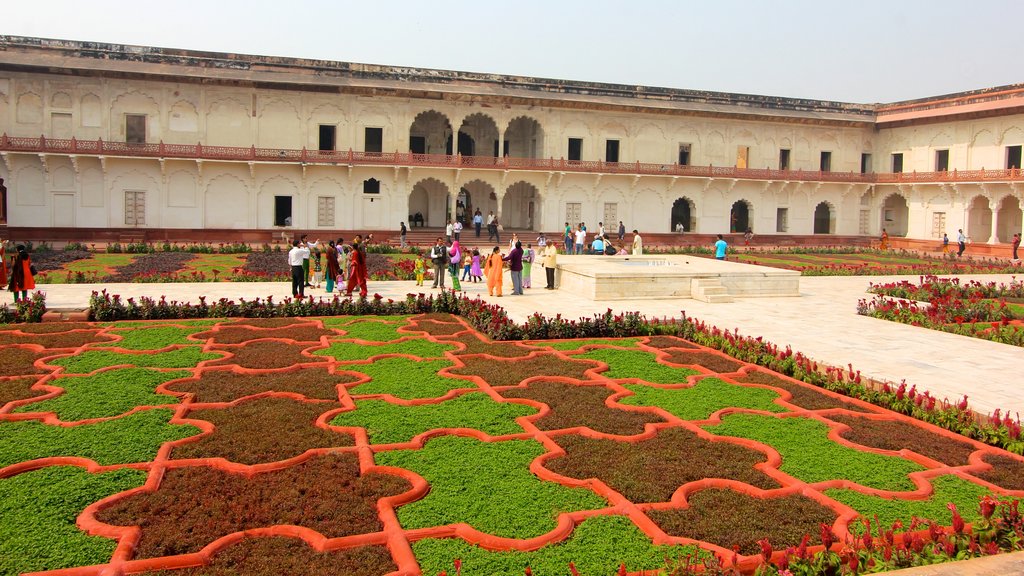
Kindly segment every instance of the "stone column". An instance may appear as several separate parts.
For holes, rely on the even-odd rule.
[[[988,241],[989,244],[995,244],[999,242],[998,236],[999,214],[999,205],[990,201],[989,206],[992,213],[991,231],[991,235]]]
[[[497,156],[499,163],[500,163],[504,156],[504,130],[499,128],[498,133],[498,145]]]

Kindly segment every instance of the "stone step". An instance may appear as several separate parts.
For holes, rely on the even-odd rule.
[[[695,298],[708,303],[730,303],[734,301],[731,295],[725,294],[718,294],[714,295],[706,295],[701,298]]]

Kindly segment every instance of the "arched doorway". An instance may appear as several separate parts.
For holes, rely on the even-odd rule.
[[[1020,233],[1022,229],[1022,220],[1024,220],[1024,211],[1022,211],[1020,202],[1014,196],[1006,196],[999,202],[998,217],[998,228],[997,233],[999,242],[1012,242],[1014,233]]]
[[[481,180],[477,179],[466,183],[461,187],[459,199],[464,202],[464,210],[465,218],[464,225],[468,228],[472,227],[472,218],[476,210],[480,210],[482,216],[485,220],[489,212],[497,213],[497,205],[495,191],[491,185]]]
[[[680,226],[683,232],[694,232],[696,227],[695,224],[695,217],[694,202],[687,197],[679,197],[673,204],[671,212],[671,225],[670,230],[674,232],[680,231]]]
[[[536,222],[540,222],[538,211],[540,199],[537,187],[525,181],[518,181],[507,188],[502,203],[502,209],[500,215],[500,222],[507,228],[525,229],[533,230]]]
[[[814,212],[813,229],[813,234],[834,234],[834,220],[832,207],[826,202],[821,202],[816,207]]]
[[[739,200],[733,204],[730,213],[730,232],[735,233],[740,233],[752,228],[752,217],[753,209],[751,204],[745,200]]]
[[[982,242],[987,242],[991,236],[992,230],[992,212],[987,198],[983,196],[977,196],[972,199],[968,209],[967,226],[966,235],[970,237],[973,241]]]
[[[498,156],[498,129],[496,123],[491,117],[481,113],[475,113],[465,118],[458,131],[459,137],[459,151],[461,155],[470,157],[477,156],[494,158]]]
[[[511,119],[506,129],[504,139],[505,144],[501,156],[507,155],[511,157],[522,158],[541,158],[544,154],[543,129],[538,121],[525,115]]]
[[[450,209],[449,205],[449,189],[445,184],[433,178],[427,178],[416,183],[410,192],[408,202],[409,224],[421,222],[420,217],[424,226],[431,227],[442,227],[446,225]]]
[[[7,189],[4,183],[4,179],[0,177],[0,223],[7,224]]]
[[[886,197],[882,205],[882,219],[881,228],[885,230],[889,236],[898,236],[905,237],[908,229],[909,215],[909,207],[905,198],[898,194],[894,193]]]
[[[450,121],[445,115],[433,110],[422,112],[416,116],[410,128],[409,143],[410,152],[417,154],[446,154],[446,148],[451,138],[452,129]]]

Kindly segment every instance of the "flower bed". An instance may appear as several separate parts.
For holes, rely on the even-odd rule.
[[[430,301],[325,303],[324,307],[401,312],[390,317],[286,318],[75,325],[73,330],[28,332],[21,326],[0,327],[0,348],[5,374],[0,382],[0,556],[4,573],[95,565],[127,573],[161,570],[164,575],[266,572],[311,561],[314,574],[345,567],[346,573],[505,574],[578,574],[598,576],[665,569],[684,575],[687,563],[708,564],[707,574],[754,570],[766,555],[776,566],[826,564],[892,566],[1013,549],[1018,541],[993,539],[1024,525],[1014,508],[978,500],[991,493],[1007,499],[1019,491],[1024,459],[909,418],[746,363],[745,354],[817,375],[801,358],[687,321],[667,326],[611,316],[573,323],[535,317],[525,326],[504,323],[496,310],[444,295]],[[463,316],[504,335],[575,330],[589,337],[580,341],[494,342],[451,315],[414,312],[418,308],[462,307]],[[110,300],[111,317],[168,313],[157,303],[117,307]],[[73,347],[45,348],[36,342],[62,334],[89,335]],[[895,407],[925,410],[929,402],[904,389]],[[856,386],[855,376],[825,371],[823,384]],[[739,352],[734,361],[703,345],[719,339]],[[868,539],[853,511],[871,518]],[[935,519],[933,527],[912,523],[915,514]],[[246,311],[287,312],[285,304]],[[233,311],[226,302],[208,307]]]
[[[944,279],[933,276],[925,276],[916,285],[905,281],[872,286],[870,290],[876,294],[871,301],[861,299],[857,308],[858,314],[963,335],[1024,347],[1024,282],[1014,280],[1010,284],[982,283],[975,281],[961,284],[958,279]]]

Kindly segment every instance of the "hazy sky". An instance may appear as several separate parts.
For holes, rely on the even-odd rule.
[[[103,0],[11,1],[4,5],[0,33],[5,34],[383,64],[603,82],[872,103],[896,101],[1024,82],[1020,29],[1024,20],[1024,3],[1019,0],[868,0],[837,2],[802,0],[706,0],[702,3],[682,0],[563,0],[473,1],[437,0],[287,1],[177,0],[170,2]]]

